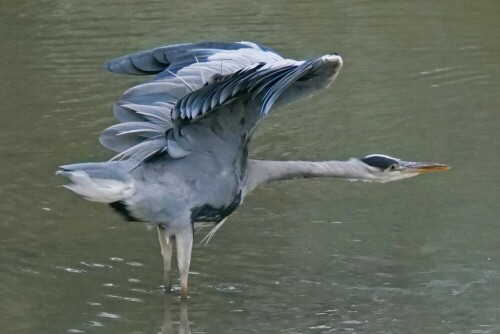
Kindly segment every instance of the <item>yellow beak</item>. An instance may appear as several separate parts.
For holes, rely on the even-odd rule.
[[[402,162],[400,165],[400,171],[404,173],[426,173],[444,171],[449,170],[452,166],[437,163],[417,162]]]

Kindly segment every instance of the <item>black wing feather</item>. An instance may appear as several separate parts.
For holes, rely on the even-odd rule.
[[[321,58],[317,58],[298,65],[273,66],[265,63],[260,63],[240,70],[226,76],[219,77],[216,81],[201,88],[181,98],[172,110],[172,119],[194,119],[210,112],[214,110],[235,98],[249,98],[253,99],[262,94],[262,100],[261,115],[263,116],[267,114],[278,97],[292,84],[303,76],[311,76],[314,68],[321,63]]]

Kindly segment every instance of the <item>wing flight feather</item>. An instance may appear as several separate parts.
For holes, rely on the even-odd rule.
[[[113,73],[140,75],[155,75],[153,80],[140,84],[127,90],[113,108],[113,112],[119,123],[104,130],[100,138],[102,145],[119,153],[114,159],[131,159],[139,163],[156,154],[165,152],[173,158],[180,158],[190,153],[189,143],[182,142],[182,138],[176,130],[175,121],[179,119],[191,121],[207,115],[236,99],[260,99],[261,109],[257,110],[261,117],[267,115],[276,101],[294,82],[311,79],[322,73],[314,71],[321,65],[323,57],[302,62],[286,59],[265,46],[249,42],[228,43],[220,42],[205,42],[203,43],[170,45],[126,55],[109,61],[104,66]]]
[[[296,62],[291,64],[289,60],[282,63],[278,62],[271,64],[261,62],[239,70],[228,75],[219,77],[216,81],[182,97],[176,104],[172,111],[172,119],[183,119],[191,120],[211,112],[231,101],[237,98],[249,98],[253,99],[262,96],[261,116],[267,115],[277,98],[291,85],[304,75],[313,76],[313,71],[321,62],[321,57],[304,62]]]

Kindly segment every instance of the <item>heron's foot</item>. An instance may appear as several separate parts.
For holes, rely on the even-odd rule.
[[[171,278],[170,271],[165,270],[164,275],[164,286],[165,292],[169,292],[172,291]]]

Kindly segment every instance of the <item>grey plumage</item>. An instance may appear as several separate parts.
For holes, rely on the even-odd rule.
[[[156,79],[130,88],[114,106],[113,111],[116,118],[122,123],[106,129],[100,136],[100,142],[106,147],[119,153],[114,159],[130,158],[140,161],[165,151],[171,158],[181,158],[193,151],[193,145],[186,136],[181,135],[179,129],[185,129],[188,125],[177,126],[177,131],[172,131],[175,121],[179,124],[180,120],[200,122],[201,118],[215,112],[219,109],[238,100],[246,106],[253,103],[260,106],[254,108],[244,116],[245,126],[239,125],[227,130],[231,130],[249,136],[262,117],[266,116],[278,98],[286,99],[284,92],[295,83],[297,90],[290,89],[289,94],[296,98],[320,87],[312,86],[310,82],[326,73],[327,77],[319,84],[328,85],[336,77],[339,56],[325,56],[307,61],[286,60],[268,48],[250,42],[230,43],[216,43],[183,44],[153,49],[118,58],[107,63],[105,67],[114,72],[139,75],[156,74]]]
[[[258,63],[242,69],[226,76],[222,76],[218,77],[216,82],[201,88],[181,98],[175,106],[172,113],[172,119],[194,119],[218,108],[238,98],[250,98],[254,99],[261,94],[261,115],[267,115],[273,104],[283,91],[300,78],[308,74],[312,75],[307,79],[314,79],[313,70],[317,67],[321,66],[322,58],[317,58],[300,64],[298,63],[291,65],[286,60],[284,63],[276,62],[272,64]]]
[[[119,123],[104,130],[100,137],[101,144],[118,153],[112,161],[62,166],[58,174],[67,177],[73,182],[68,188],[90,200],[107,203],[130,219],[157,225],[165,268],[165,287],[170,288],[170,274],[171,242],[177,242],[179,268],[181,277],[181,294],[187,294],[187,276],[191,254],[192,236],[192,224],[199,221],[220,222],[233,212],[249,192],[263,184],[278,180],[298,177],[331,176],[385,182],[376,176],[385,172],[354,159],[344,162],[267,162],[248,159],[248,145],[257,126],[274,108],[327,87],[333,82],[342,66],[342,60],[337,54],[331,54],[305,61],[285,59],[267,47],[248,42],[230,43],[209,42],[205,43],[173,45],[139,52],[109,61],[105,66],[110,72],[138,75],[155,75],[154,79],[130,88],[113,107],[113,112]]]
[[[138,52],[120,57],[107,62],[104,67],[111,72],[123,74],[142,75],[146,75],[157,74],[157,78],[172,76],[180,70],[184,70],[194,63],[203,63],[206,65],[211,62],[224,61],[224,67],[230,67],[222,73],[218,71],[214,72],[220,74],[233,72],[229,68],[233,66],[239,68],[253,64],[262,61],[269,62],[282,59],[276,52],[265,46],[249,42],[230,43],[220,42],[204,42],[200,43],[189,43],[165,46]]]

